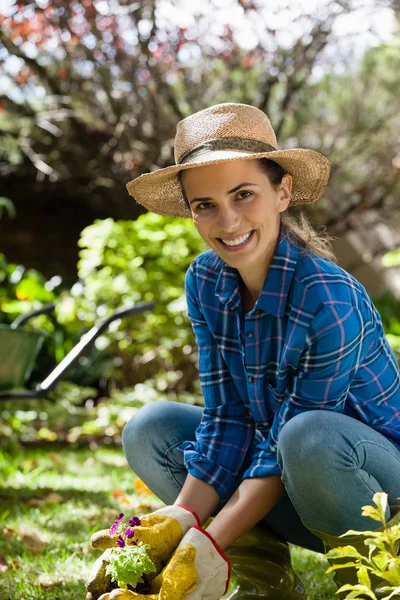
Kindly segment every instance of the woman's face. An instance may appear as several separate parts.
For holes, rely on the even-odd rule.
[[[229,265],[238,269],[242,275],[249,266],[261,272],[273,254],[279,233],[280,215],[287,207],[290,201],[292,179],[290,175],[285,175],[278,190],[271,184],[267,175],[263,173],[256,160],[239,160],[189,169],[181,172],[182,185],[191,209],[194,223],[197,230],[206,243]]]

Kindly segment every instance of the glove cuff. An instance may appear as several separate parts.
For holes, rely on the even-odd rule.
[[[207,531],[196,525],[191,527],[191,530],[195,529],[200,533],[207,537],[214,547],[222,559],[226,562],[228,570],[226,586],[224,593],[225,594],[227,593],[231,576],[231,562],[227,556],[223,551],[215,540]]]
[[[186,507],[174,504],[176,505],[170,505],[160,509],[151,514],[156,515],[164,515],[173,519],[178,523],[181,529],[182,535],[185,535],[188,530],[194,525],[199,522],[199,517],[191,510]]]
[[[178,507],[184,509],[192,514],[196,520],[198,528],[199,527],[201,527],[201,522],[199,517],[197,513],[193,510],[183,505],[177,504],[174,505]]]

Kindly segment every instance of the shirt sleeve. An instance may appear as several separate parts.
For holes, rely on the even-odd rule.
[[[314,319],[306,340],[306,347],[302,354],[298,368],[287,390],[286,396],[276,413],[268,436],[256,446],[250,465],[242,478],[263,477],[281,473],[276,454],[281,429],[293,417],[305,411],[318,409],[343,412],[350,387],[360,365],[374,343],[374,322],[367,315],[363,315],[357,307],[345,303],[325,305]]]
[[[184,460],[190,474],[212,485],[223,501],[228,500],[240,480],[243,466],[254,439],[254,421],[248,409],[240,397],[236,387],[215,340],[199,307],[198,296],[195,277],[191,266],[186,276],[186,293],[189,315],[195,335],[199,354],[199,372],[205,407],[200,424],[196,429],[196,442],[185,442],[180,446],[184,451]]]

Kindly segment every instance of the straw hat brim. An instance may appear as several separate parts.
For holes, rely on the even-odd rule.
[[[180,184],[177,176],[180,171],[235,160],[251,160],[263,158],[268,158],[277,163],[293,177],[293,184],[290,205],[307,204],[317,201],[325,191],[329,179],[330,167],[329,159],[312,149],[291,149],[271,151],[263,153],[251,153],[231,150],[213,151],[203,155],[195,161],[179,165],[175,165],[144,174],[129,182],[126,187],[130,195],[140,204],[150,211],[161,215],[191,218],[191,212],[184,201]]]

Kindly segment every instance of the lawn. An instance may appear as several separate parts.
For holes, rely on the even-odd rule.
[[[96,530],[109,527],[119,511],[140,515],[162,506],[133,475],[126,463],[121,450],[112,448],[39,450],[23,449],[12,454],[0,453],[0,600],[85,600],[85,582],[94,559],[101,553],[90,548],[90,536]],[[333,600],[335,587],[330,576],[325,574],[327,563],[321,555],[292,546],[293,561],[296,570],[306,585],[309,600]]]

